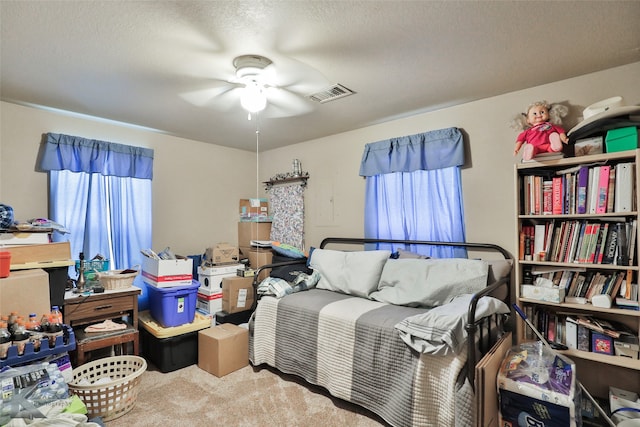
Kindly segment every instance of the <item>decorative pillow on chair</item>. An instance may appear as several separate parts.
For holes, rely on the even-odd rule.
[[[311,253],[309,260],[309,266],[320,273],[321,277],[316,288],[340,292],[346,294],[368,298],[369,294],[377,289],[383,268],[392,252],[385,250],[357,251],[353,252],[321,249],[314,249]]]
[[[381,275],[378,290],[370,294],[369,298],[378,301],[398,305],[417,307],[436,307],[450,302],[453,298],[462,294],[474,293],[487,286],[488,266],[487,261],[456,258],[444,258],[442,259],[405,259],[389,260],[385,265]]]
[[[295,259],[304,258],[307,256],[305,252],[291,245],[283,243],[276,241],[272,241],[271,244],[272,250],[278,254],[292,258],[297,258]]]

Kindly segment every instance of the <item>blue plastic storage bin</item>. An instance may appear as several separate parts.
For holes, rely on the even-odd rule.
[[[149,300],[149,310],[152,317],[164,327],[172,327],[193,322],[195,314],[197,295],[197,291],[200,285],[198,281],[193,280],[192,285],[176,287],[160,288],[147,284]]]

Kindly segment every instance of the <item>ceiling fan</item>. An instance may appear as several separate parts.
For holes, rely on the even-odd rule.
[[[192,103],[199,106],[210,106],[226,112],[241,107],[250,113],[255,113],[263,111],[266,117],[287,117],[305,114],[313,110],[315,106],[313,95],[332,88],[332,84],[319,72],[311,67],[293,59],[284,57],[274,61],[264,56],[251,54],[238,56],[231,61],[236,73],[212,79],[210,87],[206,89],[182,94],[183,98]]]

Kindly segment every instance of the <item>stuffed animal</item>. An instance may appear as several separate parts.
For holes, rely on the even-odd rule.
[[[566,106],[559,104],[550,104],[545,101],[538,101],[529,105],[526,112],[518,115],[512,122],[512,127],[517,130],[521,131],[517,138],[514,153],[514,157],[518,153],[523,146],[523,160],[530,160],[538,154],[548,152],[558,152],[562,151],[562,144],[568,142],[568,138],[561,122],[562,118],[567,115],[568,109]]]

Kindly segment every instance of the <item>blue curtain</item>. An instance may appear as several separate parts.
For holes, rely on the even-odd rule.
[[[460,166],[464,164],[464,148],[462,135],[457,128],[444,129],[366,144],[359,174],[366,177],[365,212],[365,237],[405,240],[424,240],[448,242],[465,242],[464,213],[461,186]],[[462,248],[434,247],[405,247],[404,249],[436,257],[466,257],[466,251]],[[380,245],[377,247],[395,250],[394,245]]]
[[[42,171],[65,170],[76,172],[97,173],[107,176],[114,176],[147,179],[152,179],[153,167],[153,150],[149,149],[61,134],[48,133],[40,166]]]
[[[57,134],[48,134],[43,157],[40,165],[43,170],[49,171],[50,191],[50,213],[51,219],[66,226],[70,231],[69,235],[55,235],[53,241],[69,240],[74,258],[82,251],[88,259],[99,253],[110,259],[110,269],[125,269],[141,264],[141,249],[152,247],[152,202],[151,197],[153,150]],[[139,309],[144,310],[148,304],[146,288],[140,274],[133,284],[143,289],[139,300]],[[75,269],[70,267],[70,276],[75,277]]]
[[[360,170],[360,176],[372,176],[396,172],[411,172],[421,170],[436,170],[464,164],[464,146],[462,133],[456,128],[443,129],[366,144],[363,155]]]

